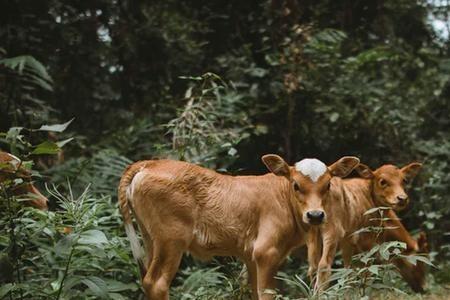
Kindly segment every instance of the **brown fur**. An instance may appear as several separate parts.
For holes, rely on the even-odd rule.
[[[365,165],[361,164],[355,169],[363,178],[370,179],[372,183],[372,194],[374,202],[378,206],[388,206],[393,208],[398,211],[403,209],[409,204],[409,198],[404,189],[405,183],[412,181],[422,167],[422,164],[414,162],[407,165],[402,168],[398,168],[393,165],[384,165],[374,171]]]
[[[270,299],[274,297],[264,290],[275,288],[274,276],[287,255],[294,249],[305,244],[305,232],[309,226],[302,223],[299,202],[300,194],[294,190],[293,181],[298,180],[298,173],[293,167],[289,167],[281,158],[275,155],[265,155],[262,160],[273,173],[260,176],[227,176],[189,163],[167,160],[137,162],[126,169],[119,186],[119,203],[133,250],[134,229],[130,229],[131,225],[130,208],[133,212],[142,234],[146,250],[146,271],[142,282],[148,299],[168,299],[168,291],[172,280],[178,268],[183,253],[188,252],[201,259],[208,259],[214,256],[234,256],[240,258],[247,266],[253,297],[259,299]]]
[[[370,250],[377,243],[397,240],[406,243],[407,247],[403,254],[413,254],[422,253],[427,251],[425,234],[421,235],[419,243],[411,237],[398,218],[394,211],[390,210],[385,212],[385,217],[391,218],[382,224],[377,220],[369,220],[375,215],[363,215],[366,211],[379,205],[376,199],[381,199],[374,194],[378,191],[374,186],[376,182],[375,176],[370,179],[357,178],[347,179],[333,178],[329,195],[322,207],[328,216],[327,221],[314,229],[315,235],[309,239],[308,248],[312,248],[311,254],[308,258],[310,265],[310,275],[319,270],[317,278],[316,289],[323,288],[329,275],[337,247],[341,246],[345,266],[350,266],[352,253]],[[420,261],[415,267],[404,259],[396,259],[395,263],[403,277],[415,291],[423,291],[425,267]],[[380,236],[375,233],[362,233],[353,236],[352,233],[364,227],[381,225],[386,228]],[[392,226],[396,229],[387,229]]]
[[[0,152],[0,164],[2,164],[2,168],[0,168],[0,183],[11,179],[18,178],[22,178],[24,182],[13,189],[13,194],[16,196],[21,196],[28,195],[30,200],[24,203],[42,210],[48,210],[48,199],[32,184],[31,179],[31,175],[28,170],[27,170],[19,165],[22,163],[12,156],[5,152]]]

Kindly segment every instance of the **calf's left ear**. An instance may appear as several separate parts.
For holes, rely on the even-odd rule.
[[[422,164],[417,162],[413,162],[401,168],[401,172],[403,173],[407,180],[412,180],[419,172],[422,167]]]
[[[273,154],[269,154],[262,156],[262,158],[261,158],[263,162],[270,171],[276,175],[280,176],[284,176],[288,178],[290,177],[290,172],[288,164],[284,161],[284,159],[277,155]]]
[[[359,175],[363,178],[368,179],[372,179],[374,176],[373,171],[366,165],[359,163],[357,167],[355,169]]]
[[[334,163],[330,166],[328,168],[332,176],[343,177],[347,176],[353,169],[359,165],[360,161],[357,157],[349,156],[345,156],[340,159]]]

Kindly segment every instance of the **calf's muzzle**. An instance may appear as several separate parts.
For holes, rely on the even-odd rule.
[[[308,211],[306,214],[307,218],[309,223],[313,225],[318,225],[322,223],[324,223],[323,222],[325,215],[324,211],[318,210],[314,210],[312,211]]]

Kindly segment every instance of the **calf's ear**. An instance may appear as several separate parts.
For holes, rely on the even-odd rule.
[[[349,156],[344,156],[330,166],[328,168],[332,176],[343,177],[347,176],[359,163],[360,162],[358,158],[357,157]]]
[[[422,167],[422,164],[417,162],[413,162],[401,168],[401,172],[403,173],[407,180],[412,180],[419,172]]]
[[[263,162],[270,171],[276,175],[281,176],[290,177],[290,172],[288,164],[284,161],[284,159],[277,155],[273,154],[269,154],[262,156],[262,158],[261,158]]]
[[[370,179],[374,178],[374,176],[373,172],[367,165],[359,163],[357,167],[355,169],[359,175],[361,177],[366,179]]]

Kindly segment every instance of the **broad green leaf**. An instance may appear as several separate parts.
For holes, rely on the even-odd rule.
[[[78,284],[80,284],[83,278],[79,276],[71,275],[71,276],[67,278],[64,282],[63,290],[66,291],[68,291]]]
[[[49,75],[44,65],[37,60],[33,57],[28,55],[23,55],[10,58],[1,59],[0,64],[13,70],[17,71],[19,75],[24,76],[24,78],[29,80],[42,88],[51,92],[53,89],[51,85],[52,83],[52,79]]]
[[[47,125],[43,125],[38,129],[36,130],[43,131],[59,132],[63,132],[71,123],[74,119],[73,117],[72,119],[65,123],[61,124]]]
[[[118,293],[109,293],[108,295],[110,299],[115,300],[126,300],[129,298],[126,298],[120,294]]]
[[[372,273],[376,275],[379,275],[379,266],[377,265],[372,265],[368,267],[368,270]]]
[[[6,135],[6,138],[8,141],[12,141],[19,137],[20,133],[23,129],[23,127],[11,127],[8,131]]]
[[[233,147],[229,149],[228,154],[228,155],[232,156],[235,156],[236,155],[238,151],[234,148]]]
[[[58,241],[56,245],[55,246],[55,253],[59,256],[65,256],[69,254],[70,250],[74,243],[75,239],[75,235],[73,234],[68,234]]]
[[[79,244],[93,245],[97,245],[107,243],[108,241],[105,235],[102,231],[93,229],[95,230],[89,230],[82,233],[79,240],[78,241]]]
[[[416,260],[424,263],[430,266],[436,267],[430,260],[429,258],[424,256],[418,255],[416,256]]]
[[[91,292],[93,294],[98,297],[103,299],[107,299],[108,297],[108,292],[106,283],[100,278],[94,276],[90,276],[86,278],[81,280],[81,282],[87,286]]]
[[[418,261],[419,261],[430,266],[435,267],[435,266],[430,260],[430,259],[424,256],[418,255],[401,255],[401,257],[402,257],[409,261],[411,264],[416,265]]]
[[[70,138],[60,141],[56,142],[57,146],[60,148],[61,148],[68,143],[74,139],[73,137],[71,138]]]
[[[46,141],[36,146],[34,150],[30,153],[35,155],[48,154],[57,154],[60,150],[60,149],[57,144],[53,142]]]
[[[111,292],[118,292],[130,290],[131,291],[135,291],[139,288],[138,287],[135,283],[125,283],[115,280],[111,280],[106,280],[106,283],[108,287],[108,291]]]
[[[0,299],[1,299],[7,295],[8,293],[14,289],[14,284],[10,283],[6,283],[8,284],[2,284],[2,286],[0,288]]]
[[[393,241],[391,242],[383,243],[380,248],[380,252],[379,252],[381,256],[384,260],[388,260],[392,253],[394,253],[394,249],[406,249],[406,243],[397,241]],[[393,248],[391,253],[390,249]]]

